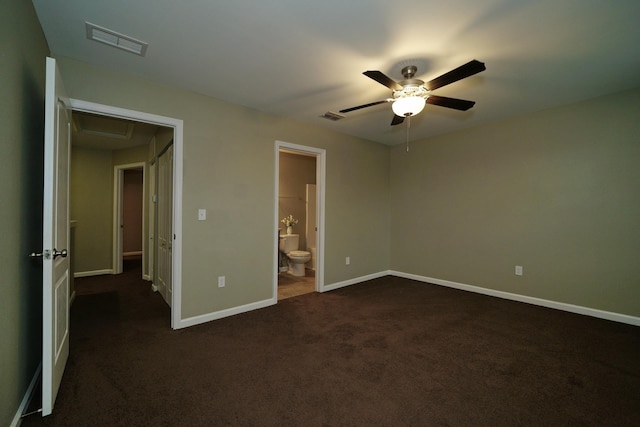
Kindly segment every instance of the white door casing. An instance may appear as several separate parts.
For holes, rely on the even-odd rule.
[[[273,277],[273,301],[277,303],[278,265],[278,228],[280,224],[278,217],[279,183],[280,166],[279,163],[279,153],[282,151],[316,157],[316,201],[315,216],[316,240],[315,244],[316,248],[316,255],[315,288],[316,292],[325,292],[324,279],[324,270],[325,212],[326,150],[277,140],[275,143],[275,175],[274,228],[274,257],[273,264],[274,268]]]
[[[171,305],[171,327],[176,330],[190,325],[191,323],[182,319],[181,308],[181,280],[182,258],[182,210],[183,132],[184,125],[183,120],[164,116],[95,103],[77,99],[69,99],[73,110],[154,124],[174,128],[173,150],[174,164],[172,164],[173,173],[172,192],[173,205],[172,210],[172,223],[173,237],[171,265],[172,298]]]
[[[71,134],[70,130],[71,112],[59,71],[54,58],[46,58],[45,128],[44,149],[43,243],[43,334],[42,369],[42,416],[52,414],[54,405],[69,354],[69,290],[70,258],[66,256],[69,245],[69,204],[68,200],[69,180],[70,146]]]

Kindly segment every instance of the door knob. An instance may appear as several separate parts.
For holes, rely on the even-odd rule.
[[[64,249],[60,251],[54,248],[52,251],[46,250],[42,252],[32,252],[29,256],[29,257],[34,258],[39,258],[50,259],[52,256],[54,260],[56,257],[61,256],[65,259],[68,255],[68,250]]]
[[[58,257],[59,256],[63,256],[61,257],[66,258],[68,254],[68,253],[66,249],[59,251],[58,250],[54,248],[52,252],[52,255],[54,259]]]

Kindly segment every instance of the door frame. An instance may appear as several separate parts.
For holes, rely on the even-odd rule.
[[[279,177],[280,173],[279,156],[280,151],[284,151],[292,153],[315,157],[316,161],[316,198],[317,202],[316,211],[317,230],[316,253],[315,292],[325,292],[324,279],[324,257],[325,235],[325,197],[326,175],[326,150],[277,140],[275,142],[275,177],[274,182],[275,190],[274,213],[274,242],[275,246],[273,264],[273,300],[277,302],[278,292],[278,250],[279,208]]]
[[[171,311],[171,329],[178,329],[189,326],[182,321],[181,308],[182,285],[181,281],[182,273],[182,211],[183,167],[183,120],[132,110],[70,98],[70,103],[72,110],[135,121],[144,122],[174,129],[174,152],[173,201],[173,234],[172,271],[172,283],[173,287]]]
[[[147,202],[146,197],[147,169],[147,163],[143,162],[137,162],[126,164],[114,166],[114,183],[113,206],[114,210],[113,215],[113,255],[112,268],[114,274],[120,274],[123,270],[123,235],[121,226],[123,221],[123,205],[124,172],[127,170],[137,170],[142,169],[143,173],[143,183],[142,208],[143,216],[146,209]],[[146,245],[143,231],[141,239],[142,239],[142,273],[144,278],[147,270]]]

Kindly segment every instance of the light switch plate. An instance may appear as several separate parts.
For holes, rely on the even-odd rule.
[[[198,219],[199,221],[203,221],[206,220],[206,209],[199,209],[198,212]]]

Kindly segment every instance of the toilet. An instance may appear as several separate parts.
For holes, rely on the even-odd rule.
[[[305,276],[305,264],[311,260],[311,252],[303,251],[298,250],[299,240],[299,234],[289,234],[287,235],[280,235],[279,246],[279,250],[287,256],[289,268],[288,272],[295,276]]]

